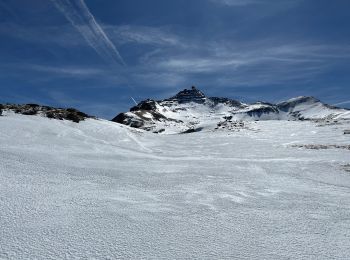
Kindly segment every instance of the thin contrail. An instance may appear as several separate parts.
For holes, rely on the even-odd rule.
[[[114,64],[116,63],[121,65],[126,66],[126,64],[121,56],[119,52],[113,43],[108,37],[101,27],[96,21],[94,17],[83,0],[51,0],[57,8],[58,10],[62,12],[68,21],[78,30],[88,43],[98,54],[101,57],[108,62]],[[131,97],[132,101],[137,105],[137,103],[133,97]],[[128,81],[128,87],[133,90],[130,85]]]
[[[118,50],[109,38],[101,27],[96,21],[94,17],[91,13],[83,0],[51,0],[59,11],[61,11],[69,22],[78,30],[88,43],[98,54],[101,57],[105,60],[111,63],[117,63],[122,65],[126,65]]]
[[[132,96],[131,98],[135,104],[136,106],[138,104]]]

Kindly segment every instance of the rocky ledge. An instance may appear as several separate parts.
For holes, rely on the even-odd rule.
[[[40,115],[49,118],[60,120],[68,120],[77,123],[84,120],[88,118],[95,118],[74,108],[66,108],[68,109],[61,108],[57,108],[35,104],[0,104],[0,116],[5,110],[12,111],[18,114],[27,115]]]

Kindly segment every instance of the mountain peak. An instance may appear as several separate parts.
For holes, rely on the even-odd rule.
[[[206,97],[203,92],[202,92],[194,86],[192,86],[191,89],[185,89],[182,91],[181,91],[171,98],[169,99],[171,100],[175,100],[181,103],[191,102],[202,103],[205,101]]]

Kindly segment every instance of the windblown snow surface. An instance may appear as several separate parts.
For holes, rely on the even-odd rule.
[[[293,147],[293,145],[316,144],[336,144],[340,146],[349,144],[349,135],[343,135],[344,129],[349,129],[349,123],[319,126],[312,122],[284,121],[262,121],[249,123],[249,128],[238,131],[205,131],[189,134],[157,135],[107,121],[88,119],[78,124],[68,121],[52,120],[38,116],[8,114],[0,118],[0,259],[350,259],[350,173],[346,167],[350,162],[350,151],[346,149],[309,149]]]

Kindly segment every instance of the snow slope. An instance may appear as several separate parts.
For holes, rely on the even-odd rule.
[[[347,121],[337,124],[319,126],[309,121],[270,121],[248,122],[247,127],[236,131],[221,130],[179,135],[158,135],[102,120],[87,119],[79,124],[36,116],[27,116],[8,113],[0,118],[0,259],[350,259],[350,198],[349,149],[324,149],[320,150],[297,148],[292,145],[315,144],[336,144],[342,147],[349,144],[349,136],[342,133],[350,127]]]

